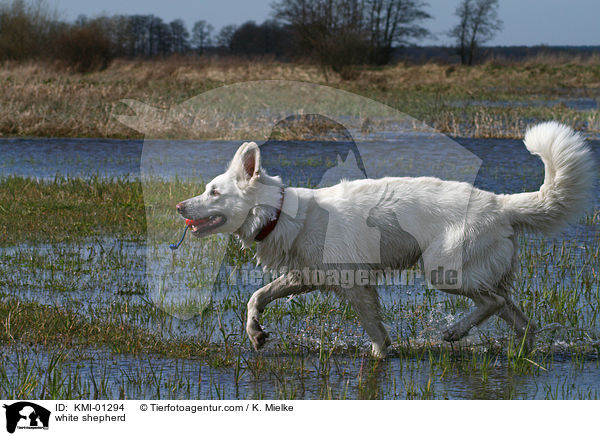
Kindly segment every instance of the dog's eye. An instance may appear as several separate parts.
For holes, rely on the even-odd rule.
[[[210,192],[211,197],[212,196],[216,196],[220,195],[219,191],[218,191],[214,188],[212,188]]]

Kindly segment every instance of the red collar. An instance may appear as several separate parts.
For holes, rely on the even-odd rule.
[[[281,213],[284,199],[284,188],[282,185],[281,190],[281,195],[280,199],[279,206],[276,211],[275,217],[270,219],[263,227],[255,237],[255,241],[259,242],[265,239],[273,230],[277,224]]]

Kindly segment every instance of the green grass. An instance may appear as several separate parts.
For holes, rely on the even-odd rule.
[[[125,353],[129,354],[152,353],[168,357],[182,357],[203,356],[208,352],[209,344],[188,339],[184,340],[172,339],[168,340],[132,324],[126,315],[129,311],[117,303],[111,306],[99,308],[88,307],[87,316],[81,316],[81,306],[59,307],[31,302],[24,302],[8,297],[0,303],[0,314],[1,324],[0,343],[9,344],[16,342],[33,345],[62,345],[82,347],[95,347],[106,348],[115,353]],[[143,311],[157,311],[151,306],[143,307]],[[164,319],[164,314],[154,315],[154,320]],[[133,311],[142,309],[133,307]]]
[[[0,245],[7,245],[22,241],[59,241],[81,236],[91,237],[106,234],[141,236],[145,229],[145,215],[141,184],[123,179],[108,180],[100,178],[94,178],[87,180],[58,177],[51,181],[46,181],[17,177],[8,177],[0,180]]]

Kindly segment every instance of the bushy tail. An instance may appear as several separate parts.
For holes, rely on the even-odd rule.
[[[551,233],[583,213],[590,204],[594,175],[594,164],[591,151],[581,136],[569,127],[556,122],[546,122],[527,129],[524,142],[530,153],[540,156],[545,166],[545,176],[544,183],[537,192],[528,192],[503,196],[505,206],[512,214],[512,223],[519,227],[546,233]]]

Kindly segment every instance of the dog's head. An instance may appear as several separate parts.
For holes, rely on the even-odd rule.
[[[260,150],[255,142],[246,142],[241,145],[237,151],[226,172],[216,177],[207,184],[203,194],[181,202],[176,207],[178,212],[185,218],[193,221],[190,228],[195,236],[201,237],[216,233],[228,233],[233,232],[240,228],[254,206],[258,204],[258,192],[263,185],[260,180],[263,173],[260,162]]]

